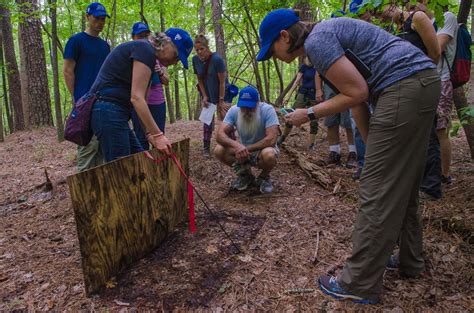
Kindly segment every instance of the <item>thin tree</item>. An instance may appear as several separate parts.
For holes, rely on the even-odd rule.
[[[216,49],[217,53],[221,56],[227,65],[226,50],[223,26],[221,25],[222,13],[222,3],[218,0],[211,0],[212,14],[212,18],[213,22],[215,39],[216,45]]]
[[[44,45],[42,40],[41,25],[40,21],[36,14],[38,10],[38,5],[37,0],[16,0],[22,15],[20,22],[20,31],[22,44],[20,53],[24,55],[25,64],[27,76],[28,104],[30,112],[29,119],[32,126],[53,126],[53,121],[51,113],[51,105],[46,67],[46,63],[44,49]]]
[[[17,62],[14,43],[9,9],[4,5],[0,4],[0,9],[2,40],[4,51],[8,84],[9,88],[8,91],[10,103],[12,109],[11,112],[13,116],[13,127],[9,127],[11,132],[18,130],[24,130],[25,128],[23,107],[22,104],[22,91],[19,72]]]
[[[181,108],[180,104],[179,85],[179,69],[175,69],[174,78],[174,88],[175,98],[174,96],[176,111],[176,120],[181,120],[182,118]]]
[[[5,134],[11,133],[13,130],[13,121],[11,112],[9,104],[8,95],[7,81],[6,74],[6,66],[4,60],[3,45],[2,32],[0,32],[0,65],[2,72],[2,88],[3,94],[2,94],[4,106],[5,108],[5,114],[6,116],[8,129],[5,129]],[[4,117],[2,116],[4,115],[0,114],[0,118]]]
[[[51,61],[53,72],[53,84],[54,92],[55,112],[57,131],[57,137],[60,142],[64,140],[64,127],[62,118],[60,94],[59,85],[58,57],[58,48],[57,41],[54,39],[57,38],[57,20],[56,15],[57,7],[57,0],[48,0],[48,4],[50,5],[51,33],[53,40],[52,39],[51,57]]]
[[[175,122],[176,121],[174,113],[173,102],[172,102],[170,90],[169,85],[165,85],[164,87],[165,91],[165,96],[167,105],[168,113],[169,120],[171,124]],[[163,32],[166,30],[165,25],[165,21],[163,12],[164,8],[164,0],[160,0],[160,21],[161,31]]]
[[[192,111],[190,103],[190,97],[188,88],[188,84],[187,71],[183,68],[184,83],[187,108],[188,110],[188,120],[192,120]]]

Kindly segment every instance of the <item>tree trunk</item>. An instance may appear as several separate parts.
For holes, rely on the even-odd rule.
[[[276,72],[278,77],[279,85],[279,94],[283,93],[284,87],[283,77],[279,66],[279,62],[275,59],[273,59],[274,64]]]
[[[164,85],[165,95],[167,105],[168,113],[170,124],[174,123],[176,121],[174,113],[173,102],[172,102],[170,90],[169,85]],[[165,21],[163,12],[164,8],[164,0],[160,0],[160,20],[161,32],[165,32],[166,28],[165,27]]]
[[[467,24],[467,20],[470,12],[471,10],[472,0],[462,0],[460,3],[457,19],[459,24],[460,23]]]
[[[46,69],[46,63],[40,21],[35,15],[38,10],[37,0],[15,0],[23,16],[20,20],[20,26],[21,40],[23,43],[21,52],[25,57],[25,61],[26,73],[28,77],[27,82],[27,88],[29,101],[30,119],[31,126],[52,126],[53,122],[51,112],[51,104],[48,86],[48,79]]]
[[[13,126],[10,125],[10,132],[26,129],[25,128],[23,107],[22,104],[22,91],[19,72],[16,57],[10,17],[10,12],[7,7],[0,5],[0,9],[2,40],[3,44],[8,82],[9,89],[8,89],[10,104],[12,109],[10,113],[13,115]]]
[[[179,85],[179,71],[176,67],[175,71],[174,84],[175,102],[176,112],[176,120],[181,120],[182,118],[182,116],[180,104]]]
[[[256,54],[254,46],[252,42],[251,35],[250,36],[249,26],[247,22],[246,27],[246,32],[248,44],[249,51],[251,56],[256,81],[257,89],[259,92],[262,98],[266,97],[265,96],[259,69],[258,63],[256,60]],[[266,99],[260,99],[263,101],[266,101]]]
[[[205,28],[206,24],[205,17],[206,1],[204,0],[200,0],[199,15],[199,19],[200,23],[199,26],[199,34],[205,34]]]
[[[5,129],[5,134],[8,134],[13,132],[13,121],[11,112],[9,104],[8,93],[6,73],[6,72],[3,49],[3,39],[2,32],[0,32],[0,65],[2,73],[2,89],[3,93],[2,94],[5,110],[6,117],[7,121],[7,125],[8,129]],[[2,124],[3,122],[3,116],[4,115],[0,114],[0,119],[2,119]]]
[[[467,141],[470,148],[471,158],[474,159],[474,118],[464,117],[462,112],[470,106],[466,98],[464,87],[459,87],[454,90],[453,94],[453,98],[458,117],[463,123],[463,128],[465,132]],[[472,1],[467,1],[463,0],[461,2],[457,18],[458,22],[466,24],[469,13],[471,7]],[[470,85],[470,90],[472,94],[474,87],[474,83],[471,78]],[[474,72],[471,66],[471,77],[474,77]],[[470,95],[470,96],[472,100],[472,95]]]
[[[112,24],[111,41],[111,48],[112,50],[115,46],[115,35],[116,17],[116,4],[117,0],[114,0],[112,10],[112,17],[113,21]]]
[[[453,96],[456,109],[458,117],[459,117],[460,121],[463,121],[463,127],[469,147],[470,147],[471,158],[474,159],[474,118],[470,117],[465,117],[463,113],[463,109],[469,108],[469,105],[465,95],[464,87],[460,87],[455,89],[454,88]],[[470,83],[471,90],[474,90],[474,83]],[[473,75],[474,73],[470,74]]]
[[[8,103],[6,80],[5,69],[4,64],[2,38],[2,32],[0,32],[0,67],[2,71],[2,87],[3,91],[2,96],[5,108],[7,114],[7,120],[9,120]],[[3,116],[3,112],[1,104],[0,107],[0,142],[4,142],[4,131]],[[5,129],[5,134],[7,134],[7,132]]]
[[[23,40],[22,39],[22,35],[20,31],[18,31],[18,42],[20,58],[20,71],[21,93],[21,97],[23,114],[23,118],[25,129],[30,129],[31,126],[30,121],[30,107],[29,103],[28,84],[28,78],[26,64],[27,63],[26,59],[26,55],[23,51],[27,49]]]
[[[192,111],[190,103],[190,97],[188,87],[188,83],[187,72],[184,68],[183,70],[184,82],[186,101],[188,113],[188,120],[192,120]]]
[[[213,22],[215,39],[216,43],[216,49],[217,53],[221,56],[227,65],[226,50],[223,27],[220,22],[222,18],[222,9],[221,4],[219,0],[211,0],[212,14],[212,18]]]
[[[57,135],[59,143],[64,140],[64,128],[62,115],[61,108],[61,103],[59,85],[58,55],[57,54],[58,48],[57,41],[54,39],[57,38],[57,21],[56,17],[57,5],[57,0],[47,0],[50,5],[50,13],[51,23],[52,27],[51,32],[53,38],[52,42],[52,46],[51,61],[53,72],[53,84],[54,92],[55,112],[57,131]]]

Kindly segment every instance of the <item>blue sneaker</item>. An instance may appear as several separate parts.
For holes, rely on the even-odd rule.
[[[378,300],[367,299],[357,296],[346,291],[341,287],[334,276],[323,275],[319,277],[318,281],[320,289],[322,292],[330,296],[331,296],[337,300],[350,300],[355,303],[364,304],[376,304],[380,301]]]

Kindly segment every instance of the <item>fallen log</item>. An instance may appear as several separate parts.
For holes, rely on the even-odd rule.
[[[67,177],[76,222],[82,260],[82,266],[86,292],[88,296],[99,291],[115,275],[156,248],[159,244],[176,225],[187,218],[187,182],[181,175],[175,163],[170,158],[156,164],[141,152],[71,176]],[[186,173],[189,173],[189,138],[173,144],[173,150]],[[154,150],[149,152],[157,159],[163,156],[158,151]]]
[[[325,169],[310,161],[306,157],[295,149],[283,144],[282,147],[296,162],[301,169],[311,178],[322,187],[327,190],[333,191],[334,186],[334,182],[329,174]]]

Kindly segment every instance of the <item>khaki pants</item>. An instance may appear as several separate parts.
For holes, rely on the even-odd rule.
[[[400,271],[409,276],[416,276],[424,270],[424,261],[422,257],[422,226],[418,200],[418,194],[425,163],[430,130],[435,113],[440,93],[440,81],[436,70],[426,70],[398,82],[382,91],[376,104],[375,110],[370,122],[364,170],[360,181],[360,197],[361,205],[356,219],[353,237],[353,250],[338,280],[342,288],[356,295],[371,299],[377,299],[381,291],[384,271],[390,255],[398,241],[400,252]]]
[[[93,136],[90,143],[86,146],[77,146],[77,171],[81,172],[103,164],[104,162],[102,153],[100,149],[98,140],[97,140],[96,136]]]

